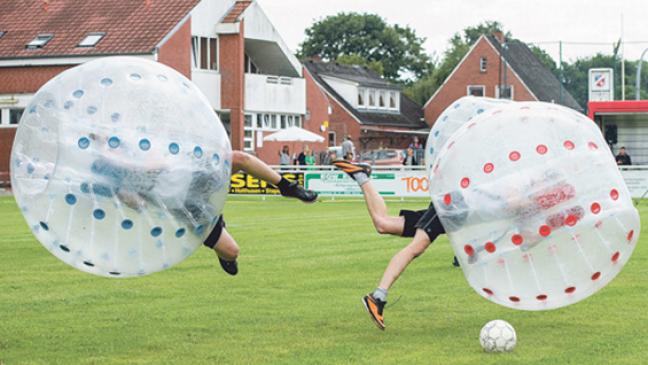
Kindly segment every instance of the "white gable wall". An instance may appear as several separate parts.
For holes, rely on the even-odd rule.
[[[302,76],[302,65],[285,43],[275,28],[257,2],[254,2],[244,11],[243,15],[245,22],[244,30],[245,34],[245,38],[266,41],[275,43],[279,46],[294,69],[296,73]]]
[[[357,96],[358,94],[358,84],[350,81],[328,76],[323,75],[319,76],[332,88],[348,103],[354,108],[358,108]]]
[[[191,34],[195,36],[212,37],[216,37],[216,26],[234,4],[235,0],[202,0],[191,12]]]

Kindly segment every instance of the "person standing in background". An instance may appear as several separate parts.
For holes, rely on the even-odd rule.
[[[279,165],[285,166],[290,165],[291,161],[290,155],[289,153],[289,149],[287,145],[284,145],[282,149],[279,153],[280,161]]]
[[[413,151],[415,160],[417,161],[416,165],[417,164],[423,160],[424,152],[422,143],[420,143],[418,136],[414,136],[412,141],[409,146]]]
[[[305,163],[307,166],[311,166],[315,165],[315,158],[312,150],[309,149],[305,151]]]
[[[355,156],[355,150],[351,136],[352,135],[347,135],[344,141],[341,146],[342,148],[342,158],[348,161],[353,161]]]
[[[414,155],[414,151],[412,148],[408,148],[406,151],[406,155],[403,161],[403,165],[410,166],[418,165],[417,164],[417,160]]]
[[[306,151],[307,153],[310,149],[308,145],[305,145],[303,150],[301,151],[296,160],[296,165],[306,165]]]
[[[616,159],[617,165],[632,165],[631,159],[629,155],[626,152],[626,151],[625,147],[621,147],[619,150],[617,156],[616,154]]]

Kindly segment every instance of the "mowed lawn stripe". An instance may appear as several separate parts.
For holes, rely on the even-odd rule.
[[[356,198],[329,200],[309,205],[285,198],[229,197],[225,212],[228,228],[241,245],[240,274],[231,278],[221,271],[212,251],[202,248],[178,266],[146,277],[121,280],[100,278],[78,271],[57,260],[34,239],[10,196],[0,198],[0,363],[11,364],[385,364],[644,364],[648,353],[647,311],[643,309],[648,301],[648,255],[644,230],[629,264],[609,286],[580,304],[548,312],[526,312],[507,309],[480,298],[467,284],[460,269],[451,266],[453,252],[445,237],[438,239],[422,257],[416,259],[390,292],[390,302],[398,302],[386,309],[387,331],[378,332],[362,308],[360,297],[374,288],[391,257],[409,242],[406,238],[379,236],[372,227],[364,202]],[[483,353],[478,342],[479,328],[489,320],[498,318],[508,320],[518,331],[518,346],[512,354],[492,355]],[[424,209],[429,202],[423,200],[388,200],[391,214],[401,209]],[[648,203],[639,204],[642,217],[648,217]]]

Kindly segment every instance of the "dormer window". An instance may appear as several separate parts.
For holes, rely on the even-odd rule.
[[[369,92],[369,105],[370,107],[374,107],[376,105],[375,100],[375,91],[371,90]]]
[[[90,48],[95,47],[98,43],[105,35],[105,33],[102,33],[97,32],[93,33],[88,33],[82,41],[76,46],[79,47],[85,47]]]
[[[38,49],[42,48],[53,38],[53,34],[39,34],[39,35],[27,44],[26,47],[28,49]]]
[[[380,92],[379,95],[379,106],[380,108],[384,108],[385,106],[385,97],[384,92]]]
[[[395,109],[397,108],[396,103],[396,92],[392,92],[394,91],[390,92],[389,103],[389,108],[391,109]]]
[[[358,91],[358,106],[360,107],[364,107],[365,105],[365,89],[359,88]]]

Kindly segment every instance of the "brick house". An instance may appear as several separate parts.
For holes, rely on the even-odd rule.
[[[560,86],[560,82],[550,70],[542,64],[525,43],[518,40],[506,40],[500,32],[492,35],[482,35],[474,44],[444,82],[423,106],[425,121],[432,126],[444,109],[457,99],[466,95],[471,95],[510,99],[518,101],[541,101],[558,103],[579,111],[583,110],[570,93]]]
[[[16,127],[24,109],[36,91],[51,78],[68,68],[99,57],[130,55],[164,63],[190,78],[202,90],[230,133],[233,148],[253,152],[273,163],[280,147],[275,143],[263,143],[262,135],[295,125],[320,133],[320,126],[328,117],[327,100],[321,93],[307,91],[308,87],[318,90],[298,60],[293,55],[256,1],[214,0],[151,0],[131,1],[111,0],[77,1],[73,0],[37,1],[4,0],[0,14],[0,174],[7,174],[9,157]]]
[[[304,63],[306,71],[313,77],[315,83],[321,87],[321,91],[328,99],[330,111],[329,117],[328,142],[329,146],[340,145],[346,135],[350,135],[355,144],[361,151],[380,148],[406,148],[415,135],[424,142],[430,130],[422,119],[423,114],[419,105],[404,95],[400,86],[387,81],[374,72],[365,67],[338,64],[334,62],[322,62],[310,60]]]

